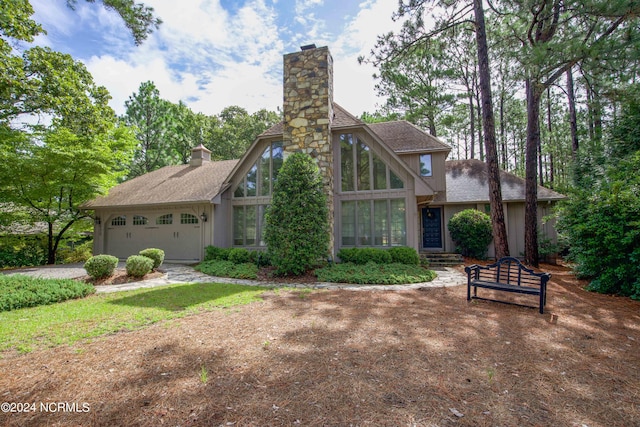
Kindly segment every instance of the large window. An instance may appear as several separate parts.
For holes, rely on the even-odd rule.
[[[233,207],[233,246],[265,246],[264,237],[264,216],[267,205],[244,205]]]
[[[341,205],[341,246],[399,246],[406,245],[406,208],[404,199],[375,199],[373,200],[343,201]]]
[[[400,189],[404,188],[404,183],[363,141],[351,134],[340,134],[341,188],[342,192],[358,191],[379,190]]]
[[[240,198],[262,196],[271,196],[274,182],[283,163],[283,149],[282,142],[273,142],[266,147],[262,154],[243,179],[238,185],[234,191],[233,198]]]

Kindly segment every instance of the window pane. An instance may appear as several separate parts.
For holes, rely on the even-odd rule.
[[[234,192],[234,197],[236,198],[240,198],[244,197],[244,180],[240,182],[238,186]]]
[[[244,233],[244,206],[233,206],[233,245],[244,245],[244,241],[243,237]]]
[[[424,155],[420,155],[420,172],[422,176],[432,176],[432,168],[431,155],[429,154],[422,154]]]
[[[148,218],[143,216],[138,215],[134,215],[133,220],[133,225],[147,225],[148,223]]]
[[[257,207],[256,205],[252,206],[246,206],[246,209],[245,213],[246,217],[245,226],[245,244],[248,246],[252,246],[256,244],[257,226],[257,219],[256,215]]]
[[[281,167],[283,163],[283,147],[282,142],[274,142],[272,145],[272,180],[275,181]]]
[[[376,190],[383,190],[387,188],[386,177],[386,166],[379,157],[372,153],[373,161],[373,166],[374,188]]]
[[[390,169],[389,171],[390,175],[390,188],[393,189],[400,189],[404,188],[404,185],[402,180]]]
[[[270,185],[271,177],[270,166],[271,150],[270,146],[266,148],[259,161],[259,175],[260,189],[259,196],[268,196],[270,193]]]
[[[250,170],[246,177],[246,197],[252,197],[256,196],[257,173],[257,162]]]
[[[406,245],[406,218],[405,199],[394,199],[390,201],[391,217],[391,246],[397,246]]]
[[[341,239],[342,245],[347,246],[355,246],[355,202],[353,201],[346,202],[342,202],[341,226],[342,234]]]
[[[369,148],[368,146],[359,140],[358,140],[356,145],[357,155],[357,191],[370,190],[370,171]]]
[[[374,245],[381,246],[389,246],[388,229],[388,200],[375,200],[374,203]]]
[[[114,217],[111,221],[111,225],[114,226],[122,226],[126,225],[126,216],[116,216],[118,217]]]
[[[357,210],[358,232],[357,237],[358,245],[363,246],[369,246],[372,244],[371,223],[371,201],[358,201],[357,204]]]
[[[343,134],[340,136],[341,158],[341,167],[342,187],[342,191],[354,191],[354,186],[353,173],[354,169],[353,164],[353,146],[352,135],[348,134]]]
[[[266,244],[264,240],[265,230],[265,214],[267,207],[267,205],[259,205],[258,208],[258,225],[260,232],[259,246],[266,246]]]
[[[199,221],[197,217],[194,215],[186,213],[181,213],[181,224],[198,224]]]
[[[156,218],[156,225],[168,225],[172,224],[173,220],[173,215],[171,214],[165,214]]]

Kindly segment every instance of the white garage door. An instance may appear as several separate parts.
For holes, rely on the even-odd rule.
[[[202,233],[200,219],[192,213],[177,211],[168,211],[166,212],[140,213],[136,214],[118,215],[109,219],[106,229],[106,246],[108,254],[124,259],[146,248],[159,248],[165,251],[165,259],[179,261],[199,261],[202,245]]]

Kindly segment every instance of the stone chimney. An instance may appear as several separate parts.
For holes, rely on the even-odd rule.
[[[316,161],[323,179],[324,186],[328,201],[330,226],[333,234],[334,226],[333,189],[333,156],[331,148],[331,126],[333,118],[333,59],[327,47],[318,48],[314,45],[302,46],[300,51],[284,55],[283,90],[284,139],[283,144],[285,153],[303,152],[308,154]],[[329,249],[333,253],[334,244],[332,236]]]
[[[204,145],[201,144],[196,147],[192,149],[192,153],[190,161],[190,166],[201,166],[205,162],[211,162],[211,151],[207,149]]]

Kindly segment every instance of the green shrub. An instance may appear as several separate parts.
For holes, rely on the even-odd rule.
[[[44,265],[47,261],[47,243],[46,236],[42,235],[14,236],[16,235],[0,235],[0,268]]]
[[[399,247],[391,247],[388,251],[391,257],[391,262],[404,264],[411,265],[420,265],[420,258],[416,250],[412,248],[404,246]]]
[[[7,311],[29,307],[52,304],[70,299],[83,297],[95,292],[95,288],[90,284],[75,280],[65,279],[51,279],[37,278],[21,275],[0,275],[0,311]]]
[[[84,267],[90,277],[94,279],[98,279],[108,277],[113,275],[118,263],[118,259],[114,256],[103,254],[97,255],[90,258],[85,262]]]
[[[218,260],[209,260],[201,263],[195,267],[196,270],[209,275],[220,277],[226,277],[240,279],[257,279],[258,268],[255,264],[251,263],[236,264],[230,261]]]
[[[343,263],[315,270],[315,272],[319,280],[325,282],[345,283],[362,284],[403,284],[427,282],[432,281],[436,276],[435,272],[423,268],[416,265],[411,265],[395,263],[391,264],[378,264],[372,262],[362,265],[358,265],[351,263]]]
[[[205,249],[205,257],[204,261],[215,260],[225,260],[225,261],[229,259],[229,254],[232,248],[222,248],[214,246],[207,246]]]
[[[448,228],[452,238],[456,244],[456,250],[466,256],[482,259],[486,257],[488,247],[492,240],[492,226],[490,216],[480,211],[472,209],[468,209],[457,213],[449,221]]]
[[[150,258],[140,255],[133,255],[128,257],[126,261],[126,269],[127,275],[134,277],[142,277],[151,272],[153,267],[154,261]]]
[[[139,252],[139,255],[144,256],[153,260],[153,269],[156,269],[160,267],[164,261],[165,253],[162,249],[153,248],[149,248],[143,250]]]
[[[301,275],[327,256],[330,236],[327,201],[318,167],[308,154],[294,153],[287,157],[278,175],[274,188],[272,202],[265,214],[265,239],[272,264],[276,267],[275,275]]]
[[[62,248],[58,249],[57,254],[57,258],[60,262],[65,264],[85,262],[92,256],[93,246],[93,241],[89,240],[81,244],[76,245],[72,248]]]
[[[232,248],[228,253],[228,260],[233,263],[238,264],[246,263],[251,262],[251,253],[247,249],[241,248]]]
[[[268,252],[260,250],[250,251],[251,257],[251,262],[255,264],[259,267],[264,267],[269,266],[272,264],[271,263]]]
[[[392,262],[392,258],[391,254],[388,250],[377,248],[342,248],[337,255],[342,262],[348,262],[360,265],[363,265],[372,262],[378,264],[387,264]]]

